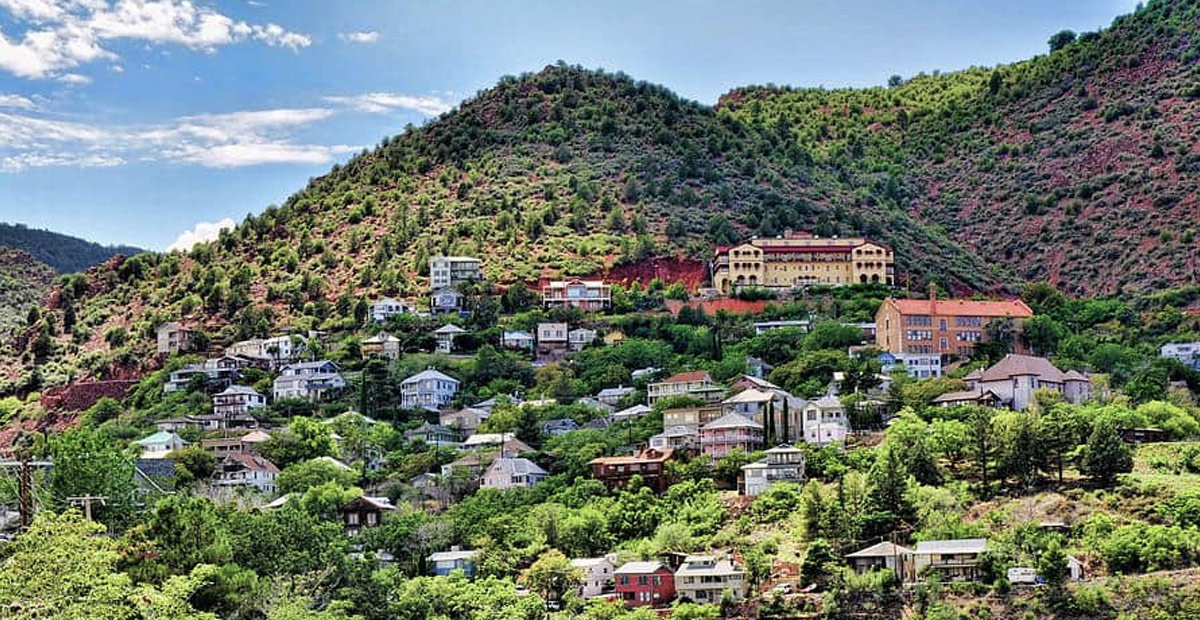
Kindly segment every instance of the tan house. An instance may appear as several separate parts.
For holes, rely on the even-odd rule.
[[[958,581],[975,581],[979,575],[979,567],[982,556],[987,550],[987,539],[960,539],[958,540],[924,541],[918,543],[913,553],[913,567],[915,575],[920,579],[929,571],[934,570],[941,572],[945,580]]]
[[[401,340],[398,338],[386,332],[379,332],[379,333],[363,341],[361,347],[364,358],[371,356],[380,357],[391,360],[399,359]]]
[[[168,322],[159,326],[156,331],[156,349],[158,353],[165,354],[190,351],[191,346],[192,330],[177,322]]]
[[[652,405],[659,400],[674,396],[694,396],[710,402],[719,402],[723,396],[725,389],[714,385],[710,374],[706,371],[692,371],[678,373],[662,381],[651,383],[647,386],[648,403]]]
[[[900,545],[884,541],[845,556],[851,567],[860,574],[885,569],[892,569],[901,583],[911,583],[915,577],[913,570],[913,551]]]
[[[1001,301],[981,301],[962,299],[937,300],[932,293],[929,299],[885,299],[876,314],[876,348],[895,354],[928,354],[968,356],[976,343],[986,339],[988,324],[999,319],[1012,319],[1018,321],[1031,317],[1034,312],[1020,299]]]
[[[866,283],[893,285],[895,280],[893,251],[887,247],[860,237],[844,238],[824,238],[807,233],[789,233],[782,236],[757,238],[733,246],[716,248],[711,267],[714,288],[724,295],[744,287],[763,287],[771,289],[788,289],[814,285],[844,285]]]
[[[1010,354],[999,362],[985,370],[976,370],[964,378],[970,391],[990,392],[996,396],[1000,404],[1019,411],[1025,409],[1033,402],[1035,389],[1049,389],[1061,394],[1068,403],[1078,404],[1092,396],[1092,386],[1088,378],[1075,370],[1064,372],[1055,367],[1045,358],[1024,355]]]
[[[667,409],[663,411],[663,423],[664,429],[681,426],[691,428],[693,432],[698,432],[700,427],[713,421],[724,415],[726,410],[723,404],[714,404]]]

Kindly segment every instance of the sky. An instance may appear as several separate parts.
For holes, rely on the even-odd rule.
[[[505,76],[536,71],[559,60],[662,84],[685,97],[709,104],[733,87],[766,83],[828,87],[881,85],[891,76],[1014,62],[1045,52],[1047,39],[1060,29],[1096,30],[1135,8],[1134,0],[749,0],[741,1],[535,0],[0,0],[0,222],[17,222],[102,242],[162,250],[212,238],[217,229],[282,201],[315,176],[410,125],[426,123]]]

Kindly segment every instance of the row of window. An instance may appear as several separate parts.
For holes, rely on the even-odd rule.
[[[906,336],[907,340],[932,340],[933,336],[933,332],[930,330],[908,330]]]
[[[956,333],[956,340],[960,342],[977,342],[981,340],[982,333],[978,331],[961,331]]]
[[[657,586],[662,585],[662,577],[658,575],[653,575],[649,576],[645,575],[637,575],[637,585],[642,586],[652,585]],[[619,575],[617,577],[618,585],[627,586],[631,585],[631,575]]]

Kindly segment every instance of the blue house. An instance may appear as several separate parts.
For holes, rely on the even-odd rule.
[[[452,546],[450,550],[431,554],[428,559],[432,567],[432,571],[435,576],[448,576],[453,570],[462,570],[466,578],[473,578],[475,570],[475,558],[479,552],[472,550],[465,551],[456,546]]]

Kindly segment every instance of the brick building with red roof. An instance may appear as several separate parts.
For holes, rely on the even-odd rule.
[[[986,301],[959,299],[939,300],[932,294],[928,299],[885,299],[876,314],[876,347],[894,354],[931,354],[968,356],[976,343],[986,339],[988,325],[996,319],[1010,319],[1018,322],[1033,316],[1032,310],[1020,299],[996,301]]]

